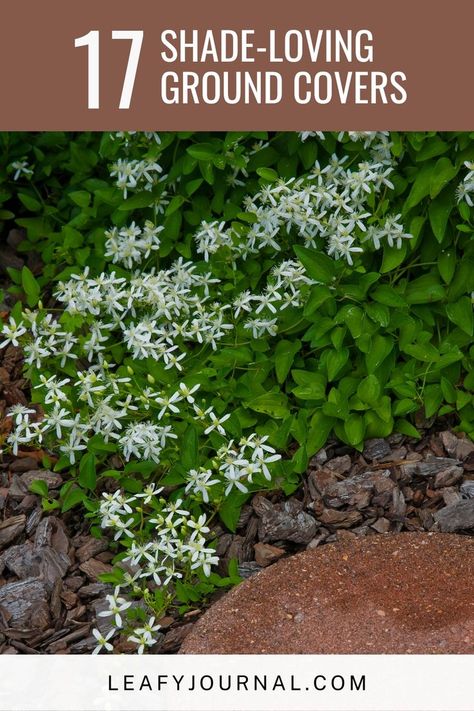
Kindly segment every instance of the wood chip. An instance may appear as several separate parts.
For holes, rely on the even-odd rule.
[[[102,562],[94,558],[90,558],[90,559],[82,563],[78,568],[87,575],[91,580],[98,581],[99,579],[99,575],[112,572],[113,568],[111,565]]]
[[[98,539],[90,536],[87,541],[81,547],[77,548],[76,553],[77,560],[81,563],[97,555],[97,554],[107,550],[109,545],[109,541],[105,538]]]
[[[31,578],[21,581],[7,584],[0,588],[0,607],[6,610],[10,616],[9,621],[9,627],[18,628],[22,628],[36,631],[46,629],[50,622],[50,614],[48,602],[48,592],[44,583],[37,579]]]
[[[434,518],[439,526],[439,530],[443,532],[454,532],[460,530],[466,530],[474,528],[474,498],[468,500],[464,500],[453,505],[445,507],[434,514]]]
[[[6,519],[0,523],[0,548],[4,548],[12,542],[24,531],[26,522],[26,516],[23,514],[15,516]]]
[[[281,548],[268,544],[260,543],[256,543],[254,546],[255,556],[255,560],[260,566],[265,567],[275,562],[285,554],[285,550]]]

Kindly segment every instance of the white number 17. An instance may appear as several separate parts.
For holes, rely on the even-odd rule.
[[[131,45],[122,90],[119,106],[120,109],[129,109],[135,81],[144,34],[143,30],[112,30],[112,39],[125,40],[131,40]],[[99,30],[93,30],[81,37],[75,39],[75,47],[88,46],[88,109],[99,109],[100,105],[99,96]]]

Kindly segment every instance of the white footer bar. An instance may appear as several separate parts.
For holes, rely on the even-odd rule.
[[[198,656],[6,656],[0,660],[0,711],[211,711],[360,711],[474,711],[474,655],[343,655],[325,656],[313,655],[291,656],[284,655]]]

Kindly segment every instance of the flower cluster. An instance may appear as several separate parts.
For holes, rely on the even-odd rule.
[[[470,207],[474,206],[474,161],[465,161],[464,166],[468,169],[468,173],[464,177],[462,182],[456,187],[456,198],[458,203],[465,202]]]
[[[111,167],[110,176],[116,179],[115,185],[122,190],[124,199],[126,199],[129,190],[144,190],[151,191],[155,185],[159,182],[159,176],[163,172],[162,168],[156,161],[145,159],[141,160],[133,159],[119,158]]]
[[[190,492],[197,496],[200,496],[205,503],[209,503],[209,490],[211,486],[218,484],[223,480],[225,487],[224,496],[228,496],[234,487],[242,493],[249,493],[248,485],[253,483],[253,478],[261,474],[267,481],[271,481],[272,477],[269,466],[281,459],[281,455],[276,453],[275,449],[268,444],[268,436],[259,436],[253,433],[247,437],[242,438],[237,447],[232,439],[218,450],[212,464],[212,468],[203,467],[198,470],[191,470],[187,476],[186,493]],[[208,429],[221,427],[222,418],[219,422],[215,421]]]
[[[120,263],[130,269],[150,256],[151,252],[159,249],[160,245],[159,233],[163,230],[163,226],[156,226],[150,221],[146,221],[143,228],[139,227],[133,222],[127,227],[118,228],[113,227],[105,233],[106,238],[105,249],[105,257],[111,257],[113,264]]]
[[[323,166],[317,161],[308,175],[298,179],[292,178],[265,187],[255,195],[245,199],[245,211],[255,216],[254,224],[243,234],[224,222],[203,223],[195,235],[196,249],[208,262],[210,257],[224,247],[230,250],[235,260],[258,254],[267,248],[277,253],[286,247],[285,237],[294,231],[306,246],[325,248],[328,254],[336,259],[345,258],[348,264],[352,265],[355,254],[363,252],[363,246],[368,243],[377,250],[385,243],[400,248],[403,240],[411,237],[398,222],[400,215],[386,217],[382,225],[374,221],[368,202],[369,196],[378,193],[384,188],[394,189],[389,177],[393,170],[393,163],[390,151],[390,143],[386,134],[374,133],[367,134],[349,134],[351,140],[365,139],[364,147],[371,149],[372,160],[347,168],[348,156],[339,157],[334,154],[327,165]]]
[[[155,616],[150,617],[146,624],[136,624],[136,615],[142,614],[141,609],[129,598],[150,599],[150,594],[154,589],[171,587],[178,581],[188,581],[199,571],[208,578],[212,568],[218,561],[214,548],[208,546],[206,537],[210,532],[205,513],[195,518],[185,506],[181,498],[171,502],[159,497],[163,489],[151,484],[143,492],[128,497],[118,490],[112,494],[104,494],[100,505],[101,527],[111,531],[124,550],[119,565],[122,572],[122,582],[116,586],[114,594],[106,596],[108,607],[97,616],[107,618],[113,629],[105,636],[98,630],[93,631],[98,643],[94,652],[113,651],[112,637],[116,634],[126,635],[128,640],[136,645],[139,655],[157,642],[156,633],[161,627],[155,623]],[[128,598],[120,596],[124,591]]]
[[[115,649],[111,640],[118,634],[125,632],[128,641],[134,643],[136,646],[138,654],[143,654],[146,648],[150,648],[156,644],[157,640],[156,633],[160,630],[161,626],[155,622],[155,616],[151,616],[146,623],[141,622],[141,626],[131,625],[122,617],[123,613],[129,609],[133,603],[120,596],[121,589],[120,585],[115,588],[114,593],[106,596],[106,601],[108,605],[108,609],[98,613],[98,617],[111,618],[110,622],[112,627],[105,635],[97,628],[92,630],[92,633],[95,638],[97,643],[92,654],[98,654],[103,650],[107,652],[111,652]]]

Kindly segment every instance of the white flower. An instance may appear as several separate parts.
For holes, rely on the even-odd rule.
[[[195,470],[193,469],[189,471],[187,478],[187,483],[184,491],[188,494],[191,490],[195,494],[201,494],[204,502],[209,504],[209,489],[214,485],[219,483],[219,479],[212,479],[213,474],[211,470],[205,469]]]
[[[163,512],[171,514],[178,514],[188,516],[190,512],[185,509],[180,508],[183,502],[183,499],[178,499],[174,502],[168,502],[166,507],[163,508]]]
[[[20,178],[21,175],[25,175],[27,177],[33,176],[33,170],[29,166],[28,162],[25,160],[18,160],[20,161],[15,161],[11,163],[9,167],[11,171],[15,171],[13,176],[13,180],[16,181]]]
[[[193,394],[198,390],[200,386],[199,384],[195,384],[192,388],[188,388],[184,383],[180,383],[179,387],[179,391],[182,397],[186,399],[190,403],[194,403],[194,399]]]
[[[103,636],[101,632],[97,629],[93,629],[92,633],[98,643],[91,654],[98,654],[103,648],[107,651],[113,651],[113,645],[108,641],[115,635],[115,630],[113,629],[108,632],[106,636]]]
[[[75,422],[70,413],[65,409],[56,404],[52,412],[48,413],[45,419],[47,426],[54,429],[58,438],[62,438],[62,428],[64,427],[68,429],[74,427]]]
[[[121,613],[130,607],[132,603],[119,596],[120,590],[120,586],[117,586],[113,594],[106,596],[106,600],[109,606],[109,609],[98,613],[98,617],[107,617],[112,616],[114,620],[114,623],[117,628],[121,628],[123,626]]]
[[[217,417],[214,412],[211,411],[208,415],[211,422],[211,424],[207,426],[204,432],[205,436],[215,429],[221,434],[225,436],[225,430],[222,426],[222,423],[226,421],[230,418],[230,413],[227,414],[220,417]]]
[[[4,324],[1,331],[1,335],[3,336],[3,340],[0,341],[0,349],[4,348],[11,344],[16,347],[18,347],[20,343],[19,340],[27,331],[26,327],[22,323],[18,324],[15,322],[13,318],[10,318],[8,324]]]
[[[155,616],[151,616],[148,621],[142,628],[136,628],[133,633],[141,637],[143,636],[149,639],[153,644],[155,641],[152,634],[162,628],[159,624],[155,624]]]
[[[241,480],[244,476],[243,471],[234,466],[227,468],[224,472],[224,476],[228,483],[228,484],[225,490],[225,496],[228,496],[234,487],[243,493],[248,493],[248,489],[245,485]]]
[[[162,419],[165,414],[168,410],[174,413],[179,413],[180,411],[179,407],[175,403],[180,401],[182,399],[182,395],[180,392],[176,392],[170,396],[161,396],[156,399],[157,404],[162,408],[159,413],[158,418]]]
[[[134,538],[135,534],[130,528],[134,521],[133,518],[130,518],[125,521],[121,520],[118,515],[114,514],[109,516],[110,521],[109,525],[113,526],[116,530],[114,537],[115,541],[119,540],[124,534],[130,538]]]
[[[34,416],[36,413],[36,411],[21,404],[16,404],[9,408],[6,414],[11,417],[16,425],[20,425],[25,421],[29,422],[29,415],[33,414]]]
[[[145,487],[143,492],[136,494],[136,498],[142,498],[144,499],[143,503],[146,504],[150,503],[152,497],[157,495],[163,491],[163,487],[158,487],[153,483],[146,486]]]
[[[209,533],[210,531],[209,527],[206,524],[206,518],[205,514],[199,516],[198,521],[190,519],[188,522],[188,526],[193,529],[191,536],[192,541],[197,535],[201,535]]]
[[[147,632],[136,629],[134,633],[126,638],[137,645],[137,654],[142,655],[146,647],[154,646],[155,641]]]

